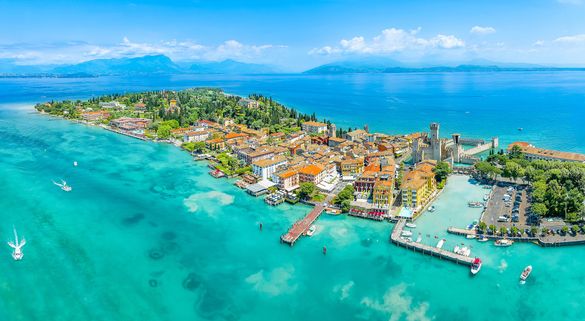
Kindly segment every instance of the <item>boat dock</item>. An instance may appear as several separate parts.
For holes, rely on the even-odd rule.
[[[458,254],[432,246],[411,241],[401,238],[401,234],[404,228],[407,221],[404,219],[400,219],[395,225],[393,229],[390,237],[390,241],[396,245],[410,249],[417,252],[447,260],[460,264],[471,266],[475,258]]]
[[[288,232],[281,236],[281,242],[289,244],[291,246],[303,235],[307,232],[309,228],[317,219],[323,212],[325,208],[322,204],[318,204],[303,218],[292,225]]]

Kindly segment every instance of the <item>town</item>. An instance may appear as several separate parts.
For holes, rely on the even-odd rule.
[[[585,243],[585,227],[582,223],[585,186],[585,155],[541,149],[524,142],[511,143],[505,150],[499,148],[499,140],[496,136],[488,140],[466,137],[454,132],[449,138],[442,138],[439,123],[430,123],[428,132],[393,135],[369,131],[369,127],[341,129],[328,120],[318,121],[315,115],[303,115],[263,96],[251,95],[247,98],[226,94],[217,89],[200,88],[181,91],[166,91],[107,96],[81,101],[48,102],[35,106],[38,111],[79,121],[140,139],[170,143],[189,151],[196,160],[208,160],[210,169],[209,174],[217,178],[236,178],[234,184],[254,197],[265,195],[264,201],[271,206],[300,202],[314,206],[311,211],[282,234],[281,242],[293,245],[304,235],[311,235],[315,228],[314,223],[322,213],[341,214],[377,221],[390,221],[396,223],[390,238],[393,243],[436,256],[471,265],[474,261],[468,255],[442,250],[440,246],[430,247],[413,240],[406,228],[427,211],[433,211],[433,202],[441,193],[451,173],[470,175],[484,186],[487,193],[483,200],[469,202],[469,206],[484,208],[476,223],[466,228],[452,227],[449,232],[483,240],[493,239],[499,247],[510,245],[515,241],[529,241],[545,246],[553,246]]]

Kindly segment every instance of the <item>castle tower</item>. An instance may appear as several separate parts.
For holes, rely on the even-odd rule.
[[[364,131],[368,133],[369,133],[369,128],[367,124],[365,124],[364,127]]]
[[[455,162],[459,163],[462,152],[462,148],[460,140],[460,134],[456,133],[455,133],[453,134],[452,135],[453,142],[452,153],[452,158],[453,162]]]
[[[434,160],[440,161],[442,160],[441,156],[441,143],[439,137],[439,124],[437,123],[431,123],[430,125],[431,137],[430,142],[431,154],[431,158]]]
[[[335,139],[336,135],[336,125],[332,123],[329,126],[329,137],[334,137]]]

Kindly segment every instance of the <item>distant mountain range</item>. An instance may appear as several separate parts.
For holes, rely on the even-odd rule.
[[[574,70],[585,71],[585,68],[570,68],[552,67],[533,64],[511,63],[501,63],[484,60],[473,60],[463,64],[453,65],[449,64],[427,65],[402,63],[394,60],[382,58],[368,58],[370,59],[349,60],[330,63],[319,66],[303,72],[309,74],[338,74],[361,73],[401,73],[424,72],[473,72],[506,71],[535,71]]]
[[[61,77],[74,76],[87,77],[115,75],[190,74],[265,74],[283,72],[276,67],[268,65],[247,63],[230,60],[226,60],[219,62],[207,62],[209,61],[175,63],[168,57],[164,55],[151,55],[142,57],[128,58],[98,59],[70,65],[19,65],[12,59],[0,59],[0,76],[48,76]]]

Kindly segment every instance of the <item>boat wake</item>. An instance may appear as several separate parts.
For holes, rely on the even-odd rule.
[[[61,179],[61,183],[60,183],[53,181],[52,181],[55,185],[60,187],[63,191],[70,192],[72,189],[72,187],[68,185],[67,186],[67,182]]]

